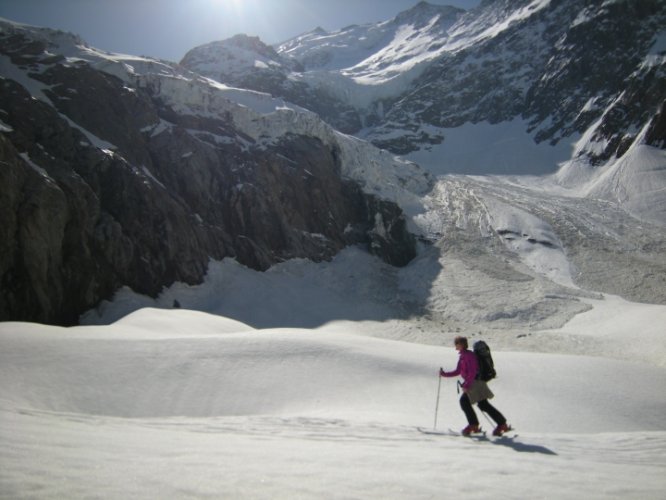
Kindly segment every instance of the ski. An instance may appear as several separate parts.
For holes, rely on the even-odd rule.
[[[460,437],[471,438],[486,438],[486,431],[485,431],[481,429],[477,432],[472,433],[467,435],[462,434],[461,432],[457,432],[449,428],[448,431]]]
[[[428,435],[452,436],[455,437],[482,438],[494,438],[496,439],[504,437],[509,437],[514,438],[518,436],[514,428],[510,427],[506,432],[498,436],[493,434],[487,435],[487,432],[483,430],[466,436],[461,433],[450,428],[444,429],[436,429],[421,427],[417,427],[417,430],[422,433]],[[510,436],[506,435],[510,434]]]
[[[417,427],[418,431],[424,434],[431,435],[448,435],[455,436],[460,435],[459,433],[455,433],[451,430],[431,429],[432,428]]]
[[[444,430],[425,428],[421,427],[417,427],[418,431],[424,434],[431,435],[436,435],[458,437],[466,437],[477,438],[486,436],[485,430],[480,432],[471,434],[468,436],[463,435],[462,433],[449,428]]]

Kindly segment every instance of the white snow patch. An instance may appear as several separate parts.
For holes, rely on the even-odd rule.
[[[28,153],[19,153],[19,156],[35,171],[50,182],[55,182],[50,176],[46,170],[35,163],[30,158]]]
[[[605,166],[591,167],[585,160],[573,159],[564,163],[553,179],[562,186],[568,188],[571,195],[605,199],[618,204],[638,219],[660,225],[666,224],[666,151],[644,144],[643,138],[649,124],[638,135],[633,144],[622,157],[611,159]],[[575,150],[595,150],[589,138],[593,131],[594,126],[581,139]]]
[[[512,499],[530,490],[561,498],[659,498],[663,490],[666,449],[665,403],[657,395],[666,385],[666,370],[649,365],[575,355],[508,352],[494,353],[500,376],[492,384],[495,404],[519,431],[500,439],[480,439],[420,434],[415,427],[459,430],[466,422],[458,406],[454,380],[442,380],[440,393],[437,375],[440,366],[454,368],[457,356],[452,347],[428,346],[363,337],[363,325],[334,324],[315,330],[255,330],[227,319],[189,311],[144,309],[110,326],[63,329],[25,323],[0,323],[0,429],[0,459],[4,465],[0,483],[3,493],[14,498],[34,491],[42,498],[104,496],[109,498],[186,496],[340,498],[436,497],[446,490],[448,495],[469,496],[469,488]],[[636,314],[629,325],[643,342],[642,327],[650,318]],[[480,415],[484,428],[492,427]]]
[[[3,133],[9,133],[13,132],[13,128],[7,124],[0,120],[0,132]]]
[[[666,225],[666,151],[643,144],[638,143],[631,147],[623,157],[603,169],[602,173],[589,185],[587,196],[594,196],[612,200],[620,204],[630,213],[642,220],[647,220],[662,225]]]

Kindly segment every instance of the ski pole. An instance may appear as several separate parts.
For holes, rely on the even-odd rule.
[[[435,411],[434,422],[433,430],[437,428],[438,409],[440,396],[441,382],[442,377],[438,374],[438,386]]]
[[[489,417],[486,413],[485,411],[481,410],[481,412],[484,416],[485,418],[488,422],[491,427],[493,427],[494,424],[493,423]]]

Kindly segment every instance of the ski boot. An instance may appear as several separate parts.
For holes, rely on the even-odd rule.
[[[462,430],[462,435],[465,436],[469,436],[473,433],[477,433],[481,432],[479,425],[471,424],[467,426]]]
[[[505,433],[511,430],[511,426],[505,423],[499,425],[494,429],[493,434],[495,436],[501,436]]]

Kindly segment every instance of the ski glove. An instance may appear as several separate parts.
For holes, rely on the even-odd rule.
[[[446,377],[446,373],[443,369],[443,368],[440,367],[439,376],[442,377]]]

